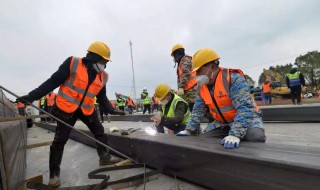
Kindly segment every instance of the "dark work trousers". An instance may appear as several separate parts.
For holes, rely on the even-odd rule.
[[[152,112],[153,114],[154,110],[159,111],[158,108],[159,110],[159,104],[154,104],[152,108]]]
[[[195,103],[188,103],[190,112],[192,112],[194,104]]]
[[[125,111],[124,110],[124,106],[119,106],[119,110]]]
[[[290,87],[291,93],[292,103],[295,104],[295,102],[296,104],[295,99],[297,99],[297,103],[299,104],[301,103],[301,85],[296,85],[298,86],[292,86]]]
[[[266,138],[264,128],[249,128],[246,133],[246,134],[242,140],[246,141],[257,142],[265,142],[266,140]],[[211,138],[212,137],[222,138],[227,137],[230,129],[229,127],[225,127],[223,128],[217,128],[210,131],[204,133],[199,136],[203,137],[207,137]]]
[[[129,114],[132,114],[133,112],[133,107],[132,106],[128,106],[129,112]]]
[[[271,106],[272,102],[272,97],[271,92],[266,92],[265,94],[264,92],[265,102],[267,105],[268,101]]]
[[[176,134],[181,131],[185,130],[186,125],[170,126],[164,126],[161,124],[157,126],[156,125],[157,132],[160,133],[164,133],[164,127],[165,127],[169,129],[174,131],[174,134]]]
[[[47,111],[46,106],[44,105],[40,105],[40,108],[46,111]],[[46,121],[46,118],[43,117],[39,120],[43,121]],[[41,115],[45,113],[41,111],[40,112],[39,110],[39,115]]]
[[[144,106],[143,113],[144,115],[147,110],[148,110],[148,113],[151,114],[151,105],[149,104],[145,104]]]
[[[52,109],[52,106],[47,106],[47,112],[51,113]],[[53,118],[52,117],[48,117],[46,118],[48,122],[53,122]]]
[[[55,105],[52,110],[52,114],[58,118],[72,126],[76,123],[77,119],[79,119],[85,124],[86,124],[89,129],[93,134],[96,139],[105,144],[109,143],[107,137],[104,133],[104,129],[98,118],[97,112],[95,110],[90,116],[85,116],[79,107],[75,112],[71,113],[66,113],[61,110]],[[57,125],[54,139],[52,144],[50,147],[50,156],[49,160],[50,176],[51,179],[54,176],[59,176],[60,172],[60,166],[62,158],[64,146],[68,140],[72,128],[70,128],[61,123],[62,122],[57,121]],[[106,148],[98,144],[97,145],[97,151],[100,158],[110,157],[109,152]]]
[[[19,115],[24,116],[25,116],[25,108],[19,108],[18,107]]]

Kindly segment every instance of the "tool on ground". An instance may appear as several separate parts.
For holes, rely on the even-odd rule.
[[[74,130],[87,137],[97,143],[104,147],[109,149],[118,154],[134,162],[135,163],[139,163],[139,162],[118,151],[107,145],[95,139],[81,131],[73,127],[67,123],[54,116],[46,111],[36,106],[29,102],[26,102],[31,106],[36,109],[46,114],[56,120],[67,126],[73,130]],[[19,96],[2,86],[0,84],[0,88],[12,95],[18,98]]]

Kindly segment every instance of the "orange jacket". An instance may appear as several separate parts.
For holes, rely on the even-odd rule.
[[[218,110],[215,105],[213,99],[207,86],[208,85],[205,85],[201,86],[200,92],[200,96],[201,96],[205,103],[209,108],[212,115],[214,119],[222,123],[229,123],[233,121],[236,115],[236,111],[237,111],[233,106],[232,101],[230,97],[230,83],[231,79],[230,76],[230,72],[234,72],[238,73],[243,76],[244,76],[243,72],[241,70],[235,69],[226,69],[221,67],[217,77],[216,80],[214,87],[214,99],[216,100],[217,106],[220,110],[222,114],[222,117],[219,113]],[[254,104],[258,110],[259,109],[256,105],[254,102]]]
[[[19,102],[17,102],[17,107],[18,109],[23,108],[25,108],[25,105],[23,103]]]
[[[114,109],[116,106],[114,101],[110,101],[111,104]]]
[[[190,72],[189,80],[186,85],[184,89],[184,90],[188,90],[193,87],[197,84],[197,81],[195,77],[196,76],[196,72],[192,72],[191,74]],[[181,75],[183,72],[182,68],[182,64],[179,64],[178,71],[178,78],[181,83],[182,79]],[[188,57],[190,57],[189,55]]]
[[[79,106],[83,98],[83,101],[81,105],[81,109],[84,115],[91,115],[94,111],[95,108],[94,103],[94,98],[100,91],[108,81],[108,75],[105,71],[97,74],[95,79],[89,87],[84,98],[84,94],[88,83],[88,75],[86,66],[82,62],[82,58],[72,57],[70,68],[70,74],[68,78],[65,83],[60,86],[58,94],[56,100],[56,104],[59,108],[65,112],[70,113],[74,112]]]
[[[128,98],[126,101],[127,105],[128,106],[132,106],[133,108],[134,105],[133,100]]]
[[[55,95],[55,93],[51,93],[51,95],[47,94],[46,96],[47,106],[53,106],[55,102],[56,93]]]
[[[263,89],[263,93],[270,93],[271,91],[271,83],[266,83],[268,84],[263,83],[262,86]]]

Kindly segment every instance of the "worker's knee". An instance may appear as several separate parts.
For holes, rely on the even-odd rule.
[[[247,131],[247,132],[244,138],[245,141],[258,142],[265,142],[266,140],[265,132],[264,128],[249,128]]]

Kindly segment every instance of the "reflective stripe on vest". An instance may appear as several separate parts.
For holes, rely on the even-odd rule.
[[[117,101],[118,102],[118,106],[125,106],[125,100],[122,98],[118,98]]]
[[[56,94],[55,93],[51,93],[51,95],[47,94],[46,97],[47,102],[47,106],[53,106],[55,101],[55,98]]]
[[[68,78],[65,83],[60,86],[58,94],[56,99],[56,103],[59,108],[65,112],[70,113],[74,112],[81,104],[81,109],[84,115],[91,115],[93,112],[95,107],[94,104],[94,97],[97,95],[107,82],[108,78],[108,74],[104,72],[98,73],[93,81],[88,88],[87,92],[85,92],[89,82],[88,78],[88,74],[86,66],[82,62],[81,58],[72,57],[70,65],[70,73]]]
[[[298,71],[293,74],[290,74],[290,73],[287,75],[289,79],[289,82],[290,86],[296,86],[301,85],[300,79],[299,75],[300,77],[300,72]]]
[[[192,88],[197,84],[196,75],[196,70],[195,72],[191,72],[189,78],[188,83],[187,81],[185,88],[184,86],[184,90],[186,90],[186,91]],[[179,82],[182,82],[182,80],[181,76],[183,72],[182,69],[182,64],[179,64],[178,71],[178,78]],[[189,56],[185,56],[188,57],[191,59],[193,58]]]
[[[145,98],[143,99],[142,100],[142,104],[146,105],[151,103],[151,101],[147,94],[143,93],[141,94],[144,94]]]
[[[262,86],[263,88],[263,93],[270,93],[271,91],[271,85],[270,87],[271,83],[265,84],[263,82]]]
[[[179,95],[174,94],[174,98],[171,103],[170,107],[167,114],[163,116],[166,116],[164,117],[174,118],[175,116],[175,112],[177,103],[180,101],[184,102],[187,106],[189,104],[185,101],[185,100],[178,96]],[[188,107],[187,107],[187,111],[184,115],[184,118],[182,123],[180,124],[185,125],[188,123],[188,122],[191,116],[191,113]],[[162,113],[165,113],[165,106],[162,106]],[[178,125],[177,123],[176,127]]]
[[[220,71],[217,76],[215,84],[213,88],[213,94],[217,103],[217,105],[226,121],[229,123],[233,121],[236,115],[236,110],[233,105],[232,102],[230,94],[230,87],[231,77],[230,72],[234,72],[238,73],[243,76],[244,76],[243,72],[241,70],[233,69],[228,69],[220,68]],[[200,87],[200,95],[201,97],[204,101],[206,105],[210,108],[210,112],[214,118],[218,121],[222,123],[225,123],[224,119],[222,118],[213,102],[212,95],[209,90],[206,84]]]
[[[127,100],[127,105],[130,106],[134,106],[133,103],[132,99],[127,99],[126,102]]]
[[[40,100],[40,104],[41,106],[45,105],[45,96],[43,96]]]

